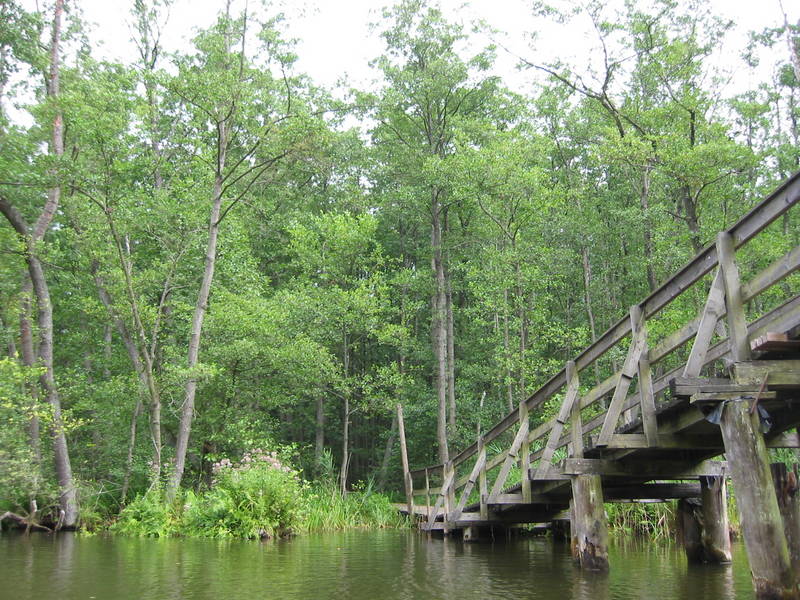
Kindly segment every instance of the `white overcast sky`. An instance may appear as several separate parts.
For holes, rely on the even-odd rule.
[[[346,73],[353,85],[364,85],[374,77],[367,63],[382,52],[382,43],[377,34],[370,31],[369,24],[379,19],[382,7],[392,2],[385,0],[280,0],[276,3],[286,15],[289,35],[298,40],[299,70],[308,74],[318,83],[330,87]],[[580,30],[550,23],[545,27],[531,16],[531,0],[473,0],[465,5],[464,0],[441,0],[441,6],[450,19],[466,23],[480,18],[507,34],[498,38],[519,55],[534,56],[529,44],[529,33],[538,30],[536,59],[560,56],[579,66],[590,54],[591,41]],[[719,62],[737,70],[733,79],[737,91],[748,88],[754,76],[743,67],[738,57],[746,41],[747,31],[782,25],[783,19],[779,0],[708,0],[716,14],[734,21],[736,25],[717,52]],[[129,12],[133,0],[67,0],[81,5],[86,20],[93,24],[88,34],[94,45],[101,45],[96,56],[127,62],[135,60],[135,49],[130,41]],[[164,44],[168,52],[187,47],[194,30],[210,25],[225,0],[174,0],[164,38]],[[499,50],[499,70],[512,88],[523,91],[531,77],[531,73],[520,73],[515,70],[516,59]],[[783,0],[791,22],[796,23],[800,15],[800,0]],[[234,0],[234,8],[240,10],[246,0]],[[33,9],[37,0],[23,0],[23,4]],[[787,47],[781,43],[776,50],[784,53]],[[259,0],[249,0],[251,7]]]

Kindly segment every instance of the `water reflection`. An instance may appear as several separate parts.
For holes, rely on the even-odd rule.
[[[302,536],[292,540],[267,543],[177,539],[160,540],[94,536],[0,535],[0,600],[146,599],[161,600],[208,599],[273,599],[419,600],[482,600],[495,598],[577,600],[752,598],[749,572],[742,546],[735,547],[733,566],[689,566],[678,548],[637,543],[613,545],[610,551],[610,574],[585,573],[574,567],[568,545],[543,538],[499,540],[466,544],[457,539],[443,539],[406,531],[378,531]]]

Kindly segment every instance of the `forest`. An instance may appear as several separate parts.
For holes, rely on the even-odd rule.
[[[786,16],[772,28],[753,32],[736,57],[736,73],[766,73],[761,82],[734,93],[713,53],[733,26],[700,1],[530,3],[555,28],[580,18],[591,25],[594,62],[540,61],[534,38],[518,66],[531,83],[529,94],[512,90],[494,67],[505,46],[480,25],[450,20],[434,0],[403,0],[384,10],[376,28],[385,48],[370,64],[377,82],[373,89],[325,89],[296,68],[296,46],[286,34],[283,16],[268,4],[220,3],[219,17],[181,52],[165,53],[161,38],[170,0],[131,0],[125,11],[138,54],[123,64],[99,59],[77,2],[54,0],[35,12],[16,0],[0,2],[0,448],[0,508],[35,522],[73,528],[110,518],[145,492],[170,500],[214,488],[219,474],[259,460],[290,475],[294,486],[322,480],[337,494],[367,489],[395,493],[402,489],[395,406],[402,403],[412,465],[442,462],[474,440],[475,431],[505,416],[549,377],[800,166],[800,26]]]

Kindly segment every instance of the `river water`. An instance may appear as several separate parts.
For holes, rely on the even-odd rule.
[[[465,544],[459,540],[429,539],[427,535],[409,531],[387,530],[383,531],[359,531],[302,536],[286,541],[273,542],[172,539],[167,540],[64,534],[57,536],[0,534],[0,600],[158,600],[162,599],[391,600],[434,599],[438,600],[531,599],[565,600],[682,599],[741,599],[754,597],[743,546],[735,544],[733,566],[690,566],[677,546],[615,542],[610,551],[611,572],[607,575],[583,573],[572,564],[568,545],[544,537]]]

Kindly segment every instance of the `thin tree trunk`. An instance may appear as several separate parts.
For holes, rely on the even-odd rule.
[[[325,400],[323,392],[320,391],[316,399],[315,437],[315,448],[314,459],[315,469],[319,475],[321,470],[323,452],[324,448],[324,435],[325,415],[324,408]]]
[[[33,288],[29,273],[25,272],[21,294],[20,327],[21,364],[26,367],[34,367],[36,360],[36,355],[34,344],[32,317],[32,298]],[[40,468],[42,458],[41,446],[40,422],[37,412],[39,401],[39,391],[36,385],[29,385],[27,390],[30,397],[30,414],[28,422],[28,433],[29,441],[37,468]]]
[[[454,319],[452,301],[452,292],[449,271],[446,270],[446,308],[447,330],[447,385],[449,410],[448,417],[448,424],[451,434],[455,434],[456,428],[457,414],[455,390],[455,361],[454,338]]]
[[[432,225],[431,229],[432,267],[435,288],[432,298],[432,338],[436,362],[435,383],[438,402],[437,425],[437,435],[439,460],[443,463],[447,462],[449,456],[447,434],[447,361],[446,306],[445,280],[442,250],[442,236],[441,207],[439,200],[439,190],[431,189],[431,202]]]
[[[582,259],[584,286],[584,300],[590,327],[591,340],[593,344],[597,340],[596,325],[591,300],[591,282],[592,276],[591,265],[587,248],[584,245],[581,249]],[[593,361],[596,384],[600,384],[600,378],[599,365],[598,361]]]
[[[397,430],[398,424],[396,412],[393,412],[393,418],[391,424],[390,432],[386,442],[383,457],[379,474],[377,487],[378,491],[383,491],[385,488],[387,477],[389,464],[391,460],[392,452],[397,435]]]
[[[204,272],[196,303],[192,321],[187,364],[190,375],[186,382],[184,400],[177,437],[174,470],[167,489],[167,495],[170,500],[174,499],[183,477],[186,455],[194,414],[195,398],[198,380],[191,372],[196,367],[198,362],[203,321],[208,304],[215,266],[222,198],[222,174],[225,163],[225,152],[227,144],[227,133],[223,124],[221,135],[219,165],[213,187],[211,212],[209,222],[209,229]]]
[[[340,475],[340,490],[342,495],[346,494],[349,465],[350,461],[349,444],[350,404],[349,390],[345,390],[343,397],[342,449],[342,457]],[[343,370],[345,381],[349,377],[350,369],[349,336],[345,330],[343,333]]]
[[[508,301],[509,303],[508,289],[504,287],[503,292],[504,303],[503,326],[503,332],[504,354],[506,361],[506,391],[508,410],[511,413],[514,409],[513,384],[513,377],[512,360],[510,348],[510,339],[509,314]]]
[[[643,169],[642,174],[640,197],[641,208],[644,216],[644,231],[643,231],[647,278],[650,292],[655,291],[657,284],[653,265],[654,259],[654,247],[651,223],[649,215],[649,200],[651,167],[648,163]]]

